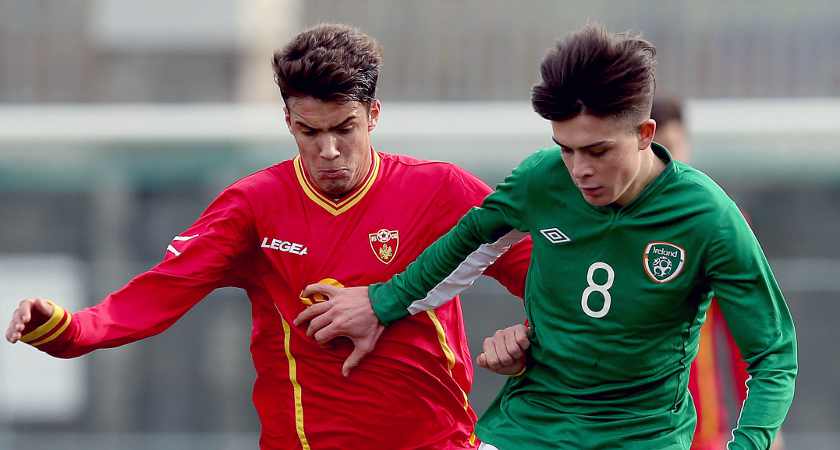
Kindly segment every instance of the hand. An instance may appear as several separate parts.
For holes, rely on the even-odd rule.
[[[30,322],[34,314],[42,315],[48,318],[53,314],[53,306],[46,299],[26,299],[20,302],[19,307],[12,313],[12,318],[5,334],[7,341],[13,344],[21,339],[23,331]]]
[[[771,450],[784,450],[784,440],[782,436],[782,432],[780,429],[776,436],[775,440],[772,446],[771,445]]]
[[[492,337],[485,338],[483,345],[483,352],[477,358],[478,365],[496,373],[509,376],[518,374],[524,367],[526,362],[526,350],[531,346],[528,338],[529,328],[521,323],[496,332]]]
[[[296,326],[309,322],[307,336],[313,336],[318,343],[323,344],[337,337],[347,337],[354,343],[354,349],[345,361],[342,367],[342,373],[345,377],[349,376],[350,371],[360,363],[361,359],[373,350],[384,328],[373,311],[368,294],[368,287],[339,288],[334,286],[323,284],[314,284],[306,287],[300,297],[310,297],[316,294],[321,294],[329,299],[310,306],[298,315],[294,322]]]

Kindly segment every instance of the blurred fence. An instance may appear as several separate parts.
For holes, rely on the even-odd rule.
[[[609,1],[536,0],[516,3],[503,0],[370,0],[349,2],[337,0],[213,0],[147,0],[139,3],[116,0],[0,0],[0,101],[14,102],[231,101],[240,98],[242,79],[257,84],[263,73],[261,92],[271,92],[270,49],[281,47],[289,36],[307,26],[323,21],[350,22],[381,41],[386,56],[379,89],[385,98],[404,100],[505,100],[526,98],[538,72],[539,61],[555,40],[591,20],[601,21],[613,31],[635,30],[654,42],[658,49],[658,85],[661,91],[677,92],[688,97],[801,97],[832,96],[840,92],[840,60],[836,43],[840,41],[840,10],[834,0],[691,1],[641,0]],[[278,33],[262,42],[253,30],[262,26],[249,19],[254,13]],[[260,54],[246,59],[253,46],[260,46]]]
[[[70,261],[85,303],[92,303],[160,259],[171,237],[187,227],[220,189],[238,178],[297,152],[283,124],[280,106],[168,105],[0,107],[0,259],[19,268],[21,259],[37,257]],[[835,424],[840,423],[840,361],[835,344],[840,337],[834,318],[840,317],[840,242],[835,238],[840,226],[840,101],[818,99],[765,101],[693,101],[687,105],[698,166],[716,178],[749,214],[789,301],[799,332],[801,370],[796,399],[785,427],[790,449],[826,449],[840,446]],[[119,349],[99,351],[80,360],[78,403],[66,415],[33,417],[25,401],[12,402],[12,397],[37,388],[40,378],[18,368],[20,351],[38,355],[24,346],[0,345],[0,412],[0,449],[79,448],[232,449],[254,447],[258,425],[249,396],[254,375],[248,352],[250,309],[243,292],[226,288],[213,294],[163,335]],[[550,145],[549,126],[522,103],[386,104],[373,142],[379,150],[454,161],[493,185],[534,149]],[[521,318],[520,305],[492,282],[482,282],[465,296],[464,307],[473,350],[478,350],[482,337]],[[477,410],[483,411],[502,382],[501,378],[478,371],[472,400]],[[38,265],[29,295],[38,295],[65,278],[69,270]],[[7,317],[18,299],[1,297],[0,317]],[[0,296],[11,287],[7,273],[0,273]],[[42,371],[61,374],[65,360]]]

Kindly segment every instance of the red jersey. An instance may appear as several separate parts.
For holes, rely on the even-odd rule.
[[[713,300],[708,309],[705,322],[701,329],[699,350],[690,370],[689,387],[697,413],[697,422],[691,450],[717,450],[724,449],[731,436],[732,425],[729,421],[724,400],[725,387],[722,383],[721,374],[717,367],[719,348],[726,348],[729,361],[731,386],[735,391],[737,404],[741,405],[746,398],[746,382],[748,375],[746,371],[746,364],[741,357],[739,350],[720,310],[717,301]]]
[[[712,300],[706,314],[706,321],[701,328],[699,351],[691,367],[688,387],[693,399],[697,415],[697,420],[691,450],[717,450],[724,449],[728,441],[732,439],[731,431],[733,427],[728,417],[725,401],[725,385],[729,385],[734,392],[737,405],[742,405],[746,397],[747,366],[742,357],[717,302]],[[719,349],[725,349],[729,368],[729,372],[724,380],[721,376],[722,372],[718,369]],[[748,222],[750,217],[744,215]]]
[[[466,400],[472,384],[472,367],[458,298],[432,311],[420,313],[386,328],[376,347],[346,379],[341,374],[341,365],[352,349],[350,341],[342,338],[322,347],[305,334],[306,328],[293,326],[292,321],[313,299],[300,299],[301,290],[310,283],[323,282],[346,286],[361,286],[383,281],[405,269],[406,265],[492,191],[474,176],[449,163],[425,161],[372,151],[372,162],[365,180],[355,191],[339,200],[327,198],[316,190],[298,158],[274,165],[236,182],[221,193],[193,225],[170,242],[163,261],[106,298],[102,303],[71,315],[56,307],[52,318],[25,336],[26,341],[55,356],[74,357],[101,348],[125,344],[163,331],[212,290],[226,285],[245,288],[253,306],[251,348],[257,376],[252,396],[262,424],[260,443],[261,449],[400,449],[404,448],[457,449],[476,447],[472,432],[476,416]],[[521,298],[530,254],[530,241],[525,240],[500,257],[486,271]]]

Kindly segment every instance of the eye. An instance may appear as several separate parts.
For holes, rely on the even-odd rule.
[[[605,155],[606,155],[609,150],[610,149],[595,149],[589,151],[590,155],[595,158],[599,158],[604,156]]]
[[[344,127],[337,130],[339,134],[344,135],[346,135],[352,132],[353,128],[353,126],[347,126],[349,127]]]
[[[572,150],[566,147],[560,146],[561,153],[565,156],[568,156],[572,154],[573,152]]]
[[[311,137],[311,136],[315,136],[316,132],[317,134],[316,130],[307,128],[303,128],[301,132],[303,135]]]

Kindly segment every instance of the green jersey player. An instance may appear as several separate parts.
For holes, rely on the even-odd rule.
[[[468,286],[507,247],[528,232],[533,237],[533,251],[524,304],[531,331],[527,370],[509,380],[477,425],[478,438],[500,449],[689,449],[696,417],[687,386],[690,363],[697,353],[699,332],[712,294],[718,301],[749,368],[748,394],[729,449],[768,449],[792,402],[797,367],[795,333],[788,309],[759,244],[733,201],[705,174],[671,158],[666,148],[652,142],[657,124],[649,118],[654,87],[654,46],[637,36],[611,34],[597,26],[588,26],[559,43],[542,61],[542,81],[533,90],[532,102],[536,111],[551,122],[554,147],[540,150],[525,160],[479,207],[472,210],[454,228],[425,251],[405,271],[384,284],[355,288],[309,287],[331,298],[301,314],[296,323],[310,321],[308,332],[320,341],[348,335],[357,346],[346,363],[350,367],[372,348],[383,327],[407,315],[434,308]]]

